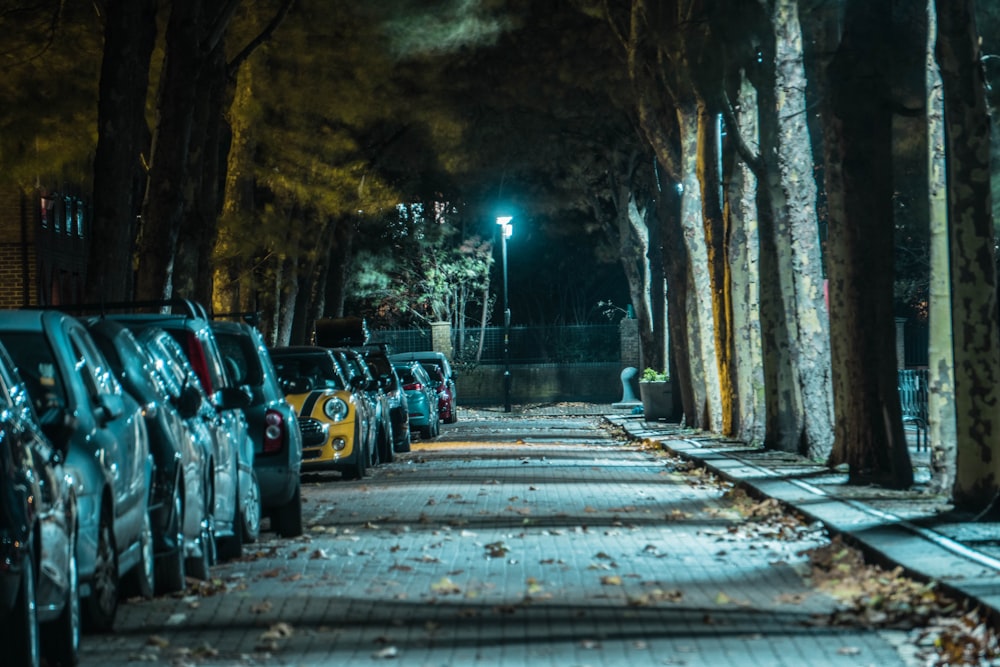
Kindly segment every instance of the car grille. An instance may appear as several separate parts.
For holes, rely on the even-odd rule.
[[[326,430],[325,426],[321,421],[311,418],[299,418],[298,420],[303,440],[303,447],[317,447],[322,445],[326,439]]]

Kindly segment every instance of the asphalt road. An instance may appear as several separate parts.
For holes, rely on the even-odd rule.
[[[824,530],[783,518],[747,522],[732,493],[712,479],[689,471],[684,463],[619,438],[596,418],[483,418],[460,419],[433,442],[414,441],[414,449],[361,481],[344,481],[334,474],[304,476],[306,536],[284,541],[265,531],[242,560],[215,566],[213,582],[192,584],[184,595],[124,603],[113,634],[83,636],[81,666],[92,667],[135,665],[367,665],[384,661],[423,666],[460,665],[797,665],[918,665],[907,633],[832,623],[839,606],[831,597],[812,589],[802,575],[806,559],[802,552],[828,543]]]

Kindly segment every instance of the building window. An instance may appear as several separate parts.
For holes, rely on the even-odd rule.
[[[76,213],[76,230],[78,238],[84,238],[84,230],[83,226],[84,220],[84,207],[82,202],[78,202]]]

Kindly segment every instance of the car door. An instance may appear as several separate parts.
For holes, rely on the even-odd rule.
[[[147,505],[146,469],[150,466],[147,435],[134,400],[126,394],[114,376],[109,364],[100,352],[82,325],[76,321],[67,319],[67,335],[74,357],[74,371],[79,378],[96,417],[91,437],[99,441],[106,451],[113,452],[116,465],[111,466],[117,517],[126,521],[131,530],[125,531],[131,535],[138,534]]]

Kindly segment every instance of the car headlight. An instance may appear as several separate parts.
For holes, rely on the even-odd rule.
[[[327,400],[323,406],[323,411],[327,418],[333,421],[340,421],[346,418],[349,410],[347,403],[338,397],[334,397]]]

